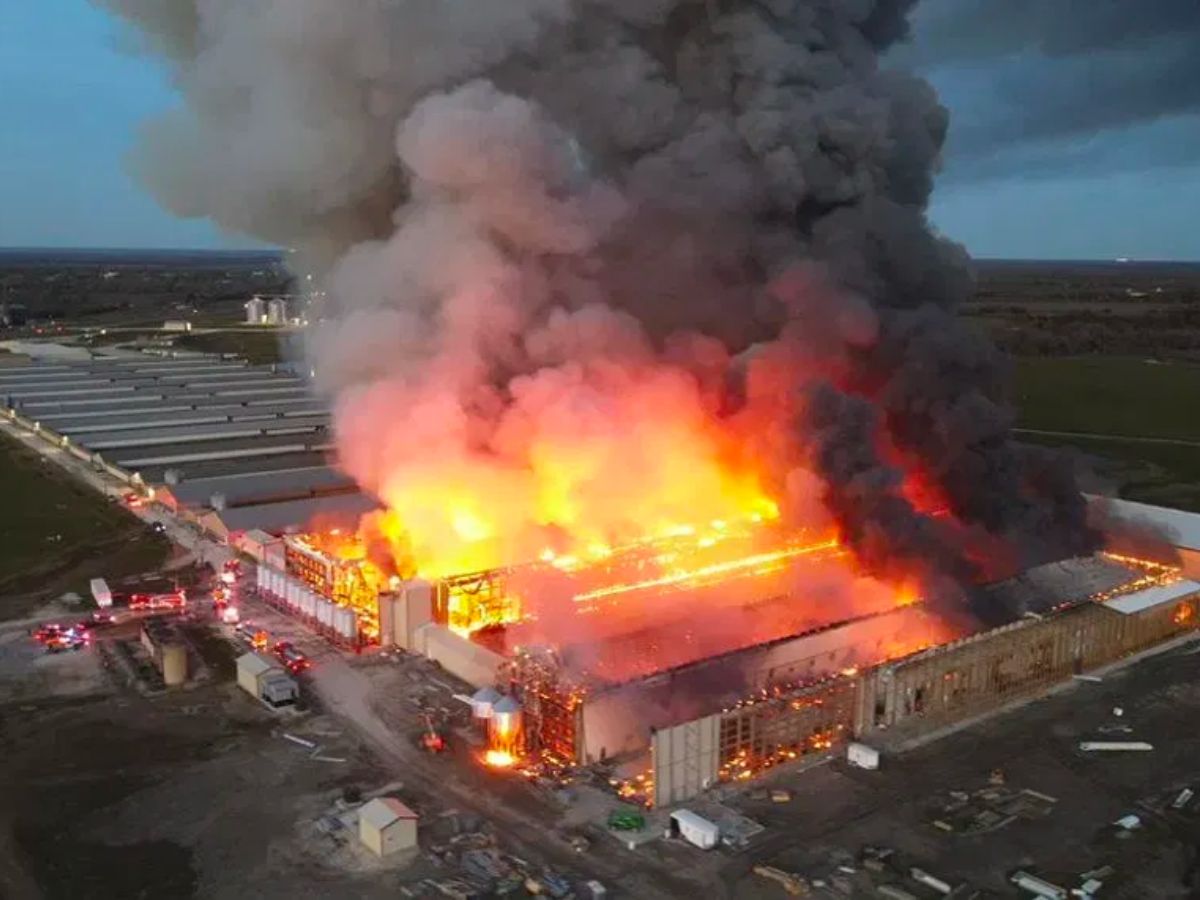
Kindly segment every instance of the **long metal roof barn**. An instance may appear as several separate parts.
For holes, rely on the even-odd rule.
[[[377,505],[375,500],[359,492],[353,480],[328,465],[333,448],[328,407],[290,367],[265,366],[200,354],[163,357],[117,350],[103,356],[40,353],[41,347],[28,364],[0,368],[0,404],[53,440],[65,439],[79,453],[139,477],[162,492],[162,500],[222,533],[256,527],[277,532],[300,528],[318,516],[350,521]]]

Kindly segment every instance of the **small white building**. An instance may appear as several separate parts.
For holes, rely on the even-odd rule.
[[[382,858],[417,846],[418,815],[399,800],[389,797],[372,799],[359,810],[359,833],[361,842],[375,854]]]
[[[879,768],[880,756],[878,750],[862,743],[852,742],[847,745],[847,759],[850,764],[860,768],[874,770]]]
[[[714,823],[687,809],[680,809],[671,813],[668,836],[675,837],[681,837],[701,849],[711,849],[717,845],[720,836],[719,827]]]

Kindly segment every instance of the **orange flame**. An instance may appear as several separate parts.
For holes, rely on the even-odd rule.
[[[485,764],[494,768],[510,768],[516,764],[517,758],[512,754],[505,751],[492,749],[485,752],[484,757]]]

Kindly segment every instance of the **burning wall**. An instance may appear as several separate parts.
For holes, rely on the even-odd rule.
[[[588,694],[583,704],[579,745],[581,763],[645,752],[653,730],[683,722],[725,707],[735,707],[752,697],[766,697],[789,688],[818,681],[930,646],[950,637],[944,625],[920,606],[911,606],[828,626],[810,634],[788,637],[705,660]]]

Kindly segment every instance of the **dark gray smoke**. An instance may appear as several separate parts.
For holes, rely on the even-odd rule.
[[[324,274],[332,300],[314,355],[320,378],[335,397],[342,465],[406,516],[415,555],[434,555],[440,541],[469,534],[511,560],[551,529],[579,532],[584,516],[546,522],[546,480],[594,515],[607,539],[637,521],[666,521],[723,486],[703,473],[726,439],[759,457],[793,510],[821,503],[868,565],[961,582],[978,576],[980,551],[1021,560],[1084,548],[1090,541],[1070,474],[1024,457],[1009,440],[1002,365],[990,348],[958,325],[953,311],[971,288],[964,251],[935,234],[924,216],[949,119],[927,83],[879,67],[880,54],[905,36],[912,0],[356,0],[173,0],[99,0],[148,32],[147,44],[166,57],[185,104],[147,127],[134,165],[169,208],[296,249]],[[655,493],[680,468],[668,451],[695,447],[696,490],[684,497]],[[452,484],[487,506],[425,494],[423,484]],[[565,471],[553,464],[585,443],[586,465]],[[904,486],[919,478],[937,502],[918,503]]]
[[[1200,105],[1200,5],[1190,0],[1011,0],[1001,3],[984,0],[924,0],[911,46],[898,50],[895,61],[927,70],[953,65],[970,82],[983,114],[970,114],[957,123],[952,143],[954,156],[983,163],[986,157],[1032,143],[1074,138],[1170,118],[1187,118],[1193,122]],[[1144,166],[1148,158],[1179,163],[1177,147],[1165,140],[1145,145],[1137,163]],[[1098,163],[1120,164],[1120,159],[1099,158]]]

